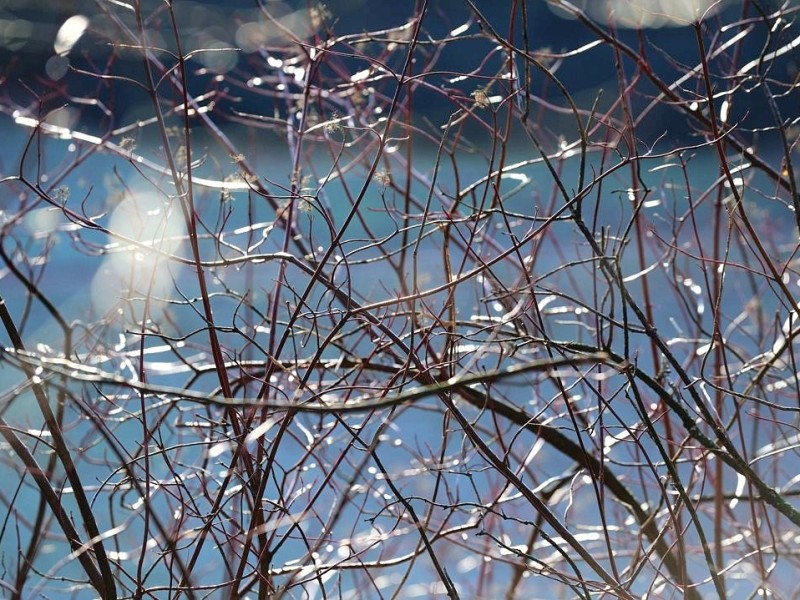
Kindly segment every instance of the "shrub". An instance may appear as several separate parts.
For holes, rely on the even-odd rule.
[[[602,11],[550,0],[580,43],[564,48],[539,48],[530,28],[543,5],[515,0],[489,14],[474,0],[441,4],[416,1],[399,25],[371,31],[339,31],[335,7],[264,3],[230,14],[184,3],[97,2],[93,15],[60,28],[60,54],[48,63],[49,80],[29,80],[27,91],[4,84],[7,125],[2,232],[2,432],[4,447],[3,590],[10,597],[468,597],[740,598],[797,595],[798,383],[794,345],[798,324],[797,66],[796,5],[693,5],[690,13],[630,2]],[[598,89],[585,86],[580,75],[608,77]]]

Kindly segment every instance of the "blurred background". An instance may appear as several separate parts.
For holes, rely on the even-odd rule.
[[[83,72],[110,72],[119,77],[140,78],[140,59],[135,49],[121,50],[112,57],[111,44],[120,42],[106,37],[111,28],[103,11],[111,2],[35,0],[0,0],[0,73],[4,105],[28,107],[47,100],[50,91],[53,103],[43,106],[45,112],[62,104],[64,95],[90,98],[99,81]],[[231,0],[222,4],[205,0],[175,1],[184,53],[203,48],[217,51],[194,54],[192,60],[194,83],[201,92],[214,76],[248,70],[247,61],[269,44],[279,44],[289,32],[300,37],[355,34],[402,26],[414,11],[415,1],[333,0],[323,3],[302,0]],[[690,15],[704,13],[709,36],[714,36],[715,16],[725,17],[718,22],[734,22],[736,13],[744,8],[740,0],[720,1],[624,0],[578,0],[574,3],[633,47],[647,46],[650,65],[667,79],[676,66],[695,65],[699,57]],[[434,40],[462,27],[477,35],[485,25],[507,35],[513,10],[521,14],[523,2],[475,0],[474,4],[488,23],[481,24],[466,0],[432,0],[423,28]],[[595,39],[585,26],[574,23],[569,15],[547,0],[529,0],[526,5],[529,49],[546,54],[573,51]],[[610,52],[599,47],[570,59],[567,68],[556,69],[557,76],[576,98],[591,103],[601,89],[617,89],[614,58]],[[159,1],[144,1],[141,6],[152,45],[172,49],[171,27]],[[471,56],[469,48],[482,49],[483,44],[466,44],[463,52],[445,52],[436,63],[441,71],[466,72],[482,57]],[[112,100],[116,119],[134,118],[129,109],[144,100],[132,86],[120,86]],[[673,135],[682,135],[685,121],[679,114],[661,111],[647,124],[655,135],[668,131]],[[739,102],[738,109],[754,127],[768,122],[759,97],[749,104]],[[419,115],[445,120],[450,107],[434,94],[430,102],[418,103]],[[264,112],[264,96],[243,94],[237,87],[235,102],[238,111]],[[754,54],[771,43],[766,30],[749,34],[744,43]],[[766,14],[778,3],[758,2],[758,9]],[[223,99],[217,104],[218,118],[231,108]],[[788,56],[783,66],[797,73],[797,62]],[[523,34],[518,25],[513,35],[520,40]],[[84,113],[81,118],[91,120],[91,114]],[[532,86],[542,85],[535,77]],[[117,12],[122,3],[114,2]]]

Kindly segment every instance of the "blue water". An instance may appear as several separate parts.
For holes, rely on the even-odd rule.
[[[375,464],[356,472],[374,435],[380,437],[380,456],[419,514],[425,514],[437,469],[442,472],[449,490],[438,490],[437,502],[459,502],[458,510],[434,512],[444,522],[467,523],[481,513],[490,522],[494,499],[512,494],[492,469],[471,470],[484,464],[432,397],[395,411],[348,415],[338,422],[330,415],[300,414],[289,428],[276,454],[276,465],[297,467],[285,472],[275,468],[263,498],[279,540],[297,518],[310,538],[318,535],[321,560],[379,560],[388,546],[400,554],[412,551],[418,541]],[[150,384],[190,388],[194,394],[218,393],[213,372],[194,377],[175,357],[209,363],[196,275],[191,267],[166,260],[100,232],[74,228],[68,217],[17,184],[6,182],[2,205],[6,251],[40,259],[26,271],[77,332],[73,354],[94,368],[126,378],[136,376],[141,318],[179,347],[151,338],[145,359]],[[471,326],[456,346],[472,372],[509,366],[517,359],[476,352],[482,333],[510,309],[496,298],[498,287],[527,286],[523,271],[529,270],[551,339],[594,342],[585,311],[565,296],[577,297],[585,306],[617,304],[615,318],[622,319],[618,295],[609,295],[587,242],[567,220],[557,221],[492,270],[495,279],[472,277],[456,291],[456,319]],[[69,164],[90,146],[70,140],[45,139],[41,156],[29,155],[21,172],[67,208],[133,238],[145,232],[174,254],[189,256],[175,190],[167,177],[132,157],[97,152],[73,170]],[[619,265],[632,293],[641,304],[646,276],[656,324],[680,360],[693,361],[700,345],[687,327],[693,317],[708,327],[711,312],[698,263],[656,241],[656,235],[670,241],[679,220],[684,219],[679,251],[696,252],[681,171],[674,159],[645,161],[644,179],[653,190],[643,207],[644,266],[630,237]],[[457,191],[453,170],[442,166],[431,201],[431,216],[414,260],[408,260],[400,277],[382,257],[401,250],[400,209],[420,214],[421,206],[404,206],[400,192],[373,181],[349,227],[326,272],[361,304],[390,300],[414,288],[432,289],[447,282],[442,230],[435,223]],[[123,459],[141,477],[142,458],[133,461],[143,437],[138,398],[122,399],[122,387],[67,384],[78,397],[67,406],[68,437],[80,452],[80,476],[92,495],[101,530],[121,529],[108,545],[130,571],[144,540],[159,537],[143,530],[137,493],[126,488],[124,473],[108,468]],[[201,494],[217,492],[234,449],[212,423],[223,417],[220,408],[151,395],[145,401],[149,426],[162,419],[151,461],[154,511],[170,526],[179,522],[186,532],[200,526],[210,504]],[[276,258],[206,268],[215,318],[228,359],[264,361],[271,328],[282,334],[290,310],[280,305],[278,324],[265,322],[276,283],[282,276],[282,303],[294,304],[309,280],[308,272],[290,264],[283,274]],[[471,242],[488,262],[541,225],[531,217],[559,208],[561,199],[551,200],[553,178],[541,163],[521,165],[496,188],[508,217],[472,223],[469,212],[488,207],[480,188],[464,198],[451,236],[465,240],[446,251],[455,270]],[[285,230],[273,225],[274,211],[257,195],[243,191],[198,190],[195,206],[205,228],[225,230],[224,245],[205,235],[199,243],[206,260],[242,258],[241,248],[266,255],[283,251]],[[323,208],[335,230],[345,221],[357,193],[365,171],[359,167],[321,185],[333,159],[319,154],[306,164],[312,209],[297,216],[297,230],[319,258],[335,237],[319,208]],[[555,450],[537,445],[536,438],[465,405],[459,405],[488,438],[500,434],[530,487],[562,474],[568,465]],[[64,336],[39,302],[29,302],[21,283],[5,270],[0,285],[28,348],[59,359]],[[280,358],[311,357],[332,324],[314,311],[343,317],[345,309],[330,291],[316,285]],[[539,411],[573,439],[565,405],[551,379],[533,375],[481,390],[509,397],[535,414]],[[626,172],[605,181],[602,194],[587,196],[583,208],[612,249],[631,215]],[[732,324],[750,301],[760,300],[764,315],[787,315],[768,288],[757,286],[755,299],[740,272],[732,269],[723,314],[742,355],[756,351],[749,324],[735,329]],[[746,198],[766,241],[780,249],[797,239],[791,212],[779,203],[755,196]],[[80,577],[75,560],[65,560],[64,543],[49,539],[36,566],[56,578],[33,591],[57,598],[93,596],[87,590],[70,592],[60,577]],[[591,521],[597,506],[585,480],[572,495],[556,495],[551,508],[571,525]],[[360,393],[381,394],[382,379],[352,381],[343,367],[311,382],[329,390],[328,400],[342,400],[354,384]],[[276,184],[289,185],[290,162],[285,154],[270,150],[250,157],[258,174]],[[655,451],[643,435],[641,446],[620,444],[614,458],[637,494],[659,496],[653,480],[639,485],[625,464],[642,461],[641,450]],[[438,547],[455,577],[468,591],[476,565],[475,552],[454,545]],[[41,428],[40,414],[27,391],[3,406],[4,418],[21,428]],[[193,575],[195,585],[221,580],[220,558],[223,535],[219,528]],[[367,356],[381,341],[355,317],[340,332],[349,351]],[[622,388],[597,386],[615,399],[616,417],[606,414],[608,432],[628,436],[622,425],[638,422]],[[714,153],[698,152],[688,164],[693,190],[705,190],[718,176]],[[446,317],[447,291],[442,289],[415,305],[420,328]],[[435,157],[430,149],[418,149],[413,165],[420,172],[409,193],[425,200]],[[209,151],[196,176],[218,179],[238,169],[230,157]],[[697,237],[709,246],[717,214],[711,197],[696,206]],[[295,532],[273,559],[273,566],[304,559],[309,543]],[[463,154],[458,165],[462,189],[486,174],[485,159]],[[303,399],[287,371],[278,370],[271,382],[274,401]],[[420,340],[407,335],[409,315],[390,316],[391,307],[371,311],[411,346]],[[653,369],[650,347],[642,335],[634,335],[631,352],[648,372]],[[154,568],[147,585],[169,585],[169,577],[153,546],[146,562]],[[0,390],[24,384],[25,376],[11,365],[0,363]],[[19,539],[11,526],[4,531],[0,547],[12,557],[28,535],[23,523]],[[24,513],[39,497],[26,477],[13,509]],[[599,417],[597,398],[577,395],[570,400],[592,422]],[[527,523],[536,519],[526,504],[508,502],[500,513]],[[225,507],[232,523],[250,515],[235,493]],[[563,180],[568,191],[579,185],[575,160],[564,163]],[[346,498],[353,500],[330,531],[321,532],[333,509]],[[342,571],[340,584],[347,589],[366,585],[357,571]],[[11,454],[2,466],[3,476],[16,485],[21,475]],[[398,583],[402,565],[371,584],[381,589]],[[30,130],[2,125],[13,132],[8,147],[20,148]],[[18,173],[19,156],[3,156],[4,176]],[[102,437],[81,408],[90,406],[107,430]],[[135,154],[158,163],[158,146],[137,147]],[[493,566],[499,590],[510,568],[497,559]],[[420,355],[443,350],[446,336],[438,334]],[[515,348],[509,342],[507,351],[542,357],[541,349]],[[408,585],[423,595],[422,576],[415,570]],[[337,344],[328,344],[322,358],[334,360],[340,356]],[[686,482],[697,476],[688,464],[678,466]],[[586,443],[604,443],[587,423]],[[234,292],[244,291],[255,310],[249,312]],[[520,147],[511,162],[535,158]],[[244,388],[251,399],[261,386],[251,380]],[[274,441],[281,413],[263,439]],[[706,573],[700,564],[689,569],[698,582]],[[473,548],[480,543],[473,528],[465,528]],[[180,497],[179,476],[194,498]],[[621,353],[625,344],[617,332],[612,348]],[[193,536],[189,532],[181,542],[191,551]],[[419,229],[412,229],[407,242],[414,245]],[[36,457],[45,462],[48,452],[40,446]],[[310,510],[304,504],[322,487]],[[18,222],[13,221],[23,206],[27,214]],[[741,257],[734,243],[730,262]],[[51,378],[51,399],[60,380]],[[246,485],[239,473],[231,485]],[[149,305],[142,292],[152,285]],[[342,376],[341,390],[330,377]],[[3,490],[6,504],[13,489]],[[388,545],[370,546],[382,538]]]

